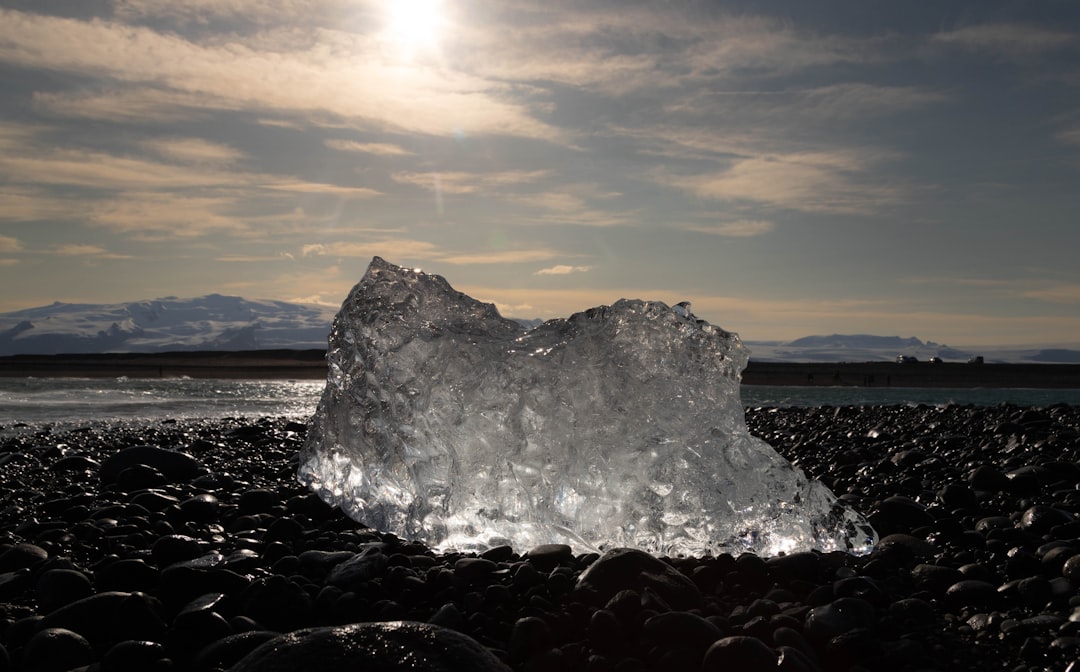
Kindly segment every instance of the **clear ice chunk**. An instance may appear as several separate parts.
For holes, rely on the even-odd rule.
[[[582,552],[629,546],[665,556],[751,552],[767,555],[813,549],[868,553],[877,536],[865,519],[842,503],[822,484],[810,479],[747,430],[738,385],[749,354],[736,335],[694,317],[688,305],[626,299],[527,329],[499,315],[495,307],[457,292],[440,276],[402,268],[376,257],[341,307],[329,335],[328,380],[300,455],[299,478],[327,502],[368,526],[427,544],[436,550],[478,551],[507,543],[522,551],[545,543],[565,543]]]

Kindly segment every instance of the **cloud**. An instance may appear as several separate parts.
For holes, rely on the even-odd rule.
[[[0,235],[0,253],[13,253],[22,251],[22,246],[18,239],[13,237]]]
[[[556,265],[556,266],[541,269],[533,273],[533,275],[566,275],[574,273],[581,273],[590,271],[593,267],[587,266]]]
[[[1077,34],[1036,25],[1017,23],[989,23],[978,25],[968,26],[953,30],[940,32],[934,35],[930,40],[935,44],[960,48],[972,51],[988,51],[1007,57],[1024,57],[1077,46],[1080,41]]]
[[[533,117],[525,107],[509,101],[505,85],[446,69],[413,67],[387,59],[373,36],[320,28],[289,42],[285,34],[274,34],[276,50],[267,49],[257,35],[247,44],[239,34],[229,41],[197,43],[175,34],[158,33],[148,28],[101,20],[85,21],[0,9],[0,60],[23,67],[40,68],[106,80],[118,87],[150,87],[199,98],[198,106],[331,114],[345,119],[362,120],[378,127],[445,136],[454,134],[503,135],[561,141],[562,133]],[[356,82],[364,82],[363,91],[357,89]]]
[[[1079,125],[1060,131],[1057,136],[1058,140],[1067,145],[1080,146],[1080,125]]]
[[[397,172],[392,174],[392,178],[398,183],[418,186],[437,193],[457,195],[497,191],[506,187],[534,183],[550,175],[552,171],[544,170],[529,171],[521,170],[507,170],[488,173],[446,172]]]
[[[100,91],[52,92],[34,92],[32,100],[34,107],[40,111],[59,116],[101,120],[112,123],[129,122],[141,123],[150,122],[167,123],[194,119],[213,111],[236,110],[243,106],[237,101],[229,101],[142,85],[138,88],[108,88]]]
[[[376,256],[390,257],[396,259],[434,259],[440,257],[440,249],[434,244],[426,241],[403,239],[383,239],[370,242],[339,242],[308,244],[302,246],[300,252],[301,257],[322,256],[370,258]]]
[[[375,256],[380,256],[397,260],[425,260],[455,265],[490,264],[507,264],[543,261],[556,257],[561,253],[547,249],[509,250],[498,250],[478,252],[459,252],[447,250],[427,241],[403,239],[384,239],[368,242],[340,242],[309,244],[302,246],[300,253],[302,257],[324,256],[369,258]]]
[[[245,157],[244,153],[226,145],[207,141],[199,138],[159,138],[151,140],[144,141],[143,145],[164,157],[186,164],[229,164]]]
[[[864,182],[863,161],[854,154],[840,152],[765,156],[734,160],[727,169],[718,172],[683,175],[658,170],[654,175],[657,180],[706,199],[737,202],[746,201],[790,210],[844,214],[871,213],[884,204],[899,200],[898,187]]]
[[[85,257],[94,260],[119,260],[132,259],[132,256],[113,253],[98,245],[86,244],[67,244],[53,247],[50,251],[54,254],[62,256],[81,257]]]
[[[555,250],[541,249],[530,249],[528,250],[501,250],[472,253],[449,254],[438,258],[443,262],[456,265],[493,264],[509,264],[549,260],[561,254]]]
[[[1021,291],[1020,295],[1027,298],[1050,303],[1073,304],[1080,304],[1080,284],[1063,284],[1053,286]]]
[[[687,225],[681,228],[685,230],[716,235],[734,237],[752,237],[766,234],[772,232],[775,228],[774,222],[765,220],[738,220],[734,221]]]
[[[62,185],[114,190],[130,190],[241,187],[303,193],[329,193],[353,197],[369,197],[378,195],[378,191],[365,187],[307,182],[299,179],[195,165],[167,163],[134,156],[125,156],[91,150],[59,148],[43,153],[33,153],[30,149],[20,154],[0,154],[0,174],[13,182],[41,185]],[[178,144],[167,141],[163,146],[173,153],[185,152],[189,161],[201,152],[223,154],[222,146],[192,141]]]
[[[225,255],[225,256],[214,257],[214,261],[225,263],[249,263],[278,262],[287,259],[280,255],[265,255],[261,256],[247,255]]]
[[[259,24],[277,23],[283,21],[306,24],[323,16],[335,17],[365,5],[375,5],[368,0],[186,0],[182,3],[169,0],[114,0],[113,13],[124,20],[164,19],[183,24],[203,25],[216,20],[244,21]]]
[[[78,217],[86,211],[83,205],[70,199],[59,199],[43,190],[32,187],[0,187],[0,221],[25,222],[48,220],[52,219]]]
[[[325,146],[341,151],[356,152],[382,156],[406,156],[414,154],[397,145],[386,143],[362,143],[354,141],[335,139],[329,139],[324,141]]]

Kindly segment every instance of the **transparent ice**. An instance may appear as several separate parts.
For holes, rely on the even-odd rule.
[[[877,538],[870,524],[748,432],[739,395],[740,376],[749,354],[736,335],[694,317],[688,305],[626,299],[527,329],[499,315],[496,308],[455,291],[442,277],[396,266],[376,257],[342,306],[329,337],[328,380],[300,456],[299,478],[327,501],[368,526],[429,545],[436,550],[476,551],[508,543],[521,552],[544,543],[566,543],[581,551],[630,546],[657,554],[697,556],[748,551],[764,555],[812,549],[868,553]]]

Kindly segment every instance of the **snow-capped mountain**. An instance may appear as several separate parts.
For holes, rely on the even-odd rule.
[[[744,341],[751,352],[751,359],[765,361],[824,362],[849,362],[894,361],[900,356],[913,358],[919,361],[928,361],[934,357],[947,362],[964,362],[979,356],[987,363],[1080,363],[1080,344],[1015,346],[975,346],[953,347],[913,337],[883,336],[860,334],[850,335],[834,334],[825,336],[809,336],[789,341]]]
[[[0,314],[0,356],[16,355],[81,354],[116,352],[142,353],[176,351],[231,351],[277,349],[325,349],[327,336],[338,307],[215,295],[186,299],[174,297],[107,305],[55,303],[47,306]],[[790,341],[746,341],[754,361],[840,362],[893,361],[900,355],[926,361],[935,356],[945,361],[963,362],[978,355],[988,362],[1080,363],[1080,344],[1059,344],[1023,347],[965,347],[955,348],[913,337],[835,334],[826,336],[808,336]],[[526,328],[538,325],[542,320],[519,320]]]
[[[326,347],[329,328],[338,308],[313,304],[302,304],[213,294],[186,300],[174,297],[109,305],[56,303],[46,306],[0,314],[0,356],[20,354],[77,354],[111,352],[149,352],[211,350],[306,349]]]

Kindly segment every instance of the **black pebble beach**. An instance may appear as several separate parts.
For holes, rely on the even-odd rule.
[[[639,552],[575,555],[565,546],[493,549],[479,556],[442,554],[363,527],[317,500],[294,477],[306,426],[278,418],[93,425],[71,430],[5,426],[0,444],[0,671],[345,670],[702,671],[1080,670],[1080,449],[1080,407],[880,407],[749,409],[748,427],[870,519],[882,538],[872,555],[803,552],[770,559],[752,555],[658,559]]]

